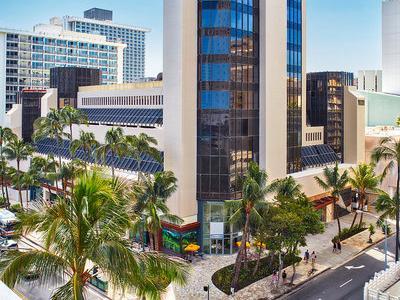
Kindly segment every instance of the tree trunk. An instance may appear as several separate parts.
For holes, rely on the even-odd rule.
[[[341,225],[339,216],[337,206],[336,204],[337,202],[336,198],[334,201],[334,214],[337,220],[338,227],[338,231],[339,241],[340,243],[340,241]]]
[[[154,249],[155,251],[159,251],[159,233],[157,230],[157,232],[153,234],[154,244]]]
[[[253,275],[254,277],[257,272],[259,267],[261,256],[262,247],[262,243],[261,242],[259,250],[256,264],[255,268],[253,272]]]
[[[115,173],[114,169],[115,159],[113,151],[112,153],[112,160],[111,164],[112,178],[113,180],[115,177]]]
[[[364,211],[365,201],[366,197],[365,192],[362,192],[360,196],[361,200],[360,207],[361,205],[361,211]],[[359,227],[361,227],[363,220],[363,213],[361,213],[359,224]]]
[[[28,210],[29,207],[29,190],[27,187],[26,194],[26,206]]]
[[[20,178],[18,178],[18,183],[17,185],[19,197],[19,201],[22,209],[23,209],[23,202],[22,198],[21,183],[22,177]],[[20,162],[17,158],[17,173],[18,175],[16,176],[21,176],[20,171]]]
[[[8,187],[6,183],[5,189],[6,193],[7,207],[8,208],[10,208],[10,199],[9,198]]]
[[[6,201],[4,187],[4,174],[2,174],[1,182],[2,188],[2,196],[5,201]]]
[[[278,276],[278,283],[279,285],[279,281],[281,278],[281,274],[283,265],[282,258],[282,254],[280,250],[279,255],[279,261]]]
[[[351,225],[350,228],[354,228],[353,227],[357,218],[358,213],[356,211]]]
[[[18,184],[19,201],[20,203],[22,210],[23,208],[22,193],[22,192],[19,182]]]
[[[242,255],[243,251],[246,246],[246,239],[250,218],[250,217],[249,213],[246,213],[246,220],[244,229],[241,243],[235,263],[234,270],[234,277],[232,283],[232,288],[234,288],[234,291],[237,291],[237,286],[239,278],[241,267],[242,259]]]
[[[290,285],[293,285],[294,280],[296,272],[296,268],[294,263],[292,266],[293,272],[291,279]]]
[[[249,234],[247,234],[246,237],[245,241],[244,254],[244,268],[247,269],[248,269],[248,255],[247,251],[248,251],[247,247],[247,243],[249,239]]]

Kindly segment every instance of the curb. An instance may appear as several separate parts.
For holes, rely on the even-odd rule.
[[[381,242],[384,241],[385,237],[383,237],[367,247],[361,250],[353,256],[342,263],[341,264],[334,267],[328,267],[319,273],[309,277],[308,279],[298,284],[292,288],[279,295],[276,296],[270,299],[274,300],[279,299],[285,299],[283,298],[291,295],[298,291],[303,285],[309,282],[329,270],[335,270],[343,266],[349,262],[350,261],[360,256]],[[388,238],[395,234],[393,232],[388,235]]]
[[[343,266],[349,262],[350,261],[360,256],[366,252],[367,251],[371,249],[381,242],[384,241],[385,237],[382,238],[373,243],[367,247],[361,250],[353,256],[350,258],[346,260],[342,263],[334,267],[331,267],[332,270],[335,270]],[[388,235],[388,239],[389,238],[395,233],[392,233]]]
[[[276,297],[271,298],[271,300],[274,300],[289,296],[294,293],[298,291],[303,285],[309,282],[319,276],[332,269],[330,268],[332,267],[327,267],[319,273],[308,277],[308,279],[301,282],[296,285],[290,289],[279,295],[274,296]]]

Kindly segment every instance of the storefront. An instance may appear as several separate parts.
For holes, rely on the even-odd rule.
[[[165,252],[171,252],[175,254],[181,255],[185,254],[184,251],[185,247],[190,244],[198,244],[198,236],[199,228],[200,224],[196,222],[191,224],[180,226],[175,225],[167,223],[163,223],[163,228],[161,233],[162,237],[162,247]]]
[[[203,202],[200,206],[201,228],[201,245],[204,253],[216,255],[231,254],[235,253],[238,249],[236,243],[241,240],[242,234],[240,230],[240,226],[229,223],[229,213],[227,211],[223,202]]]

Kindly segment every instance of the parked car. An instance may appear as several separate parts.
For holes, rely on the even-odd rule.
[[[1,253],[8,250],[14,250],[18,249],[18,245],[17,241],[11,239],[5,238],[0,238],[0,253]]]
[[[15,228],[14,228],[17,221],[17,218],[15,214],[6,209],[0,209],[0,236],[5,237],[10,237],[15,235]]]

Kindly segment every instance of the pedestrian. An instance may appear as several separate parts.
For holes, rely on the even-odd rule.
[[[309,250],[307,249],[304,255],[304,260],[307,265],[308,262],[310,257]]]
[[[337,244],[338,252],[341,253],[341,245],[340,240]]]
[[[313,251],[311,255],[312,269],[313,270],[315,270],[315,265],[317,256],[316,255],[315,251]]]
[[[332,252],[335,253],[336,253],[337,249],[337,245],[335,241],[332,241],[333,245],[333,249]]]
[[[287,274],[285,270],[283,270],[282,277],[283,285],[285,285],[286,284]]]
[[[279,281],[278,275],[276,271],[274,271],[272,277],[272,285],[275,290],[278,286],[278,279]]]

